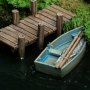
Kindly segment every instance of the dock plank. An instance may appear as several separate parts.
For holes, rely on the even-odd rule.
[[[53,16],[49,14],[42,11],[39,11],[38,14],[42,15],[54,21],[56,21],[56,16]]]
[[[17,45],[18,44],[17,41],[18,43],[17,39],[14,38],[10,36],[6,33],[4,32],[0,32],[0,36],[4,37],[5,38],[11,42]],[[2,28],[2,30],[3,30],[3,29]]]
[[[56,21],[56,14],[58,14],[54,12],[47,9],[45,9],[38,12],[41,13],[43,15],[44,15],[49,18],[54,19],[52,20]],[[64,23],[66,21],[70,21],[63,16]]]
[[[10,31],[10,30],[5,27],[4,29],[6,29],[1,31],[13,37],[18,40],[19,35],[15,33]],[[25,43],[29,42],[28,41],[25,37]]]
[[[18,48],[18,45],[13,43],[0,34],[0,41],[2,42],[15,49]]]
[[[16,37],[18,40],[19,35],[25,35],[12,28],[8,26],[6,27],[5,27],[8,31],[9,32],[10,32],[12,36]],[[25,36],[25,39],[28,43],[29,38],[30,37]]]
[[[37,38],[36,36],[31,36],[33,37],[29,36],[32,35],[23,29],[14,25],[10,25],[10,27],[16,29],[17,30],[26,36],[30,37],[29,38],[29,44],[32,43],[36,42]]]
[[[28,18],[26,19],[24,19],[24,21],[30,23],[28,24],[29,27],[32,25],[30,25],[29,24],[31,24],[32,24],[32,21],[34,26],[37,28],[36,29],[34,28],[37,32],[38,34],[38,23],[37,23],[32,20]],[[44,36],[48,36],[48,31],[46,30],[44,30]]]
[[[38,23],[43,21],[36,22],[38,21],[36,19],[36,21],[33,19],[29,18],[25,18],[24,20],[30,23],[32,23],[36,26],[38,27]],[[44,33],[48,32],[49,33],[54,32],[52,31],[56,31],[50,28],[45,26],[45,29]],[[43,24],[45,25],[45,23]]]
[[[37,36],[37,30],[36,30],[32,28],[31,27],[29,23],[24,20],[20,20],[21,23],[19,24],[21,25],[20,28],[23,24],[23,28],[27,31],[36,36]]]
[[[48,23],[43,20],[40,19],[36,17],[29,16],[28,18],[32,19],[34,21],[39,23],[40,22],[44,22],[45,26],[51,28],[52,30],[56,30],[56,27]]]
[[[42,20],[47,23],[52,24],[50,25],[56,26],[56,22],[46,17],[39,14],[38,14],[34,17],[36,17]]]
[[[71,16],[71,17],[76,15],[71,12],[66,10],[59,6],[57,6],[53,4],[53,5],[50,6],[64,13],[66,13],[66,14]]]
[[[30,33],[27,29],[28,28],[25,29],[23,24],[21,23],[20,22],[17,26],[13,25],[11,26],[15,28],[13,29],[15,29],[24,34],[26,35],[24,36],[28,35],[27,36],[33,39],[34,38],[38,38],[36,36]]]
[[[52,11],[53,12],[58,13],[62,13],[64,18],[66,21],[72,18],[70,17],[72,16],[65,14],[67,13],[62,12],[59,10],[50,6],[51,7],[47,7],[47,9]]]

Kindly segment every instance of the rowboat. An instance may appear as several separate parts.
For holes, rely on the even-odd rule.
[[[63,56],[64,56],[66,51],[67,51],[68,47],[70,46],[74,39],[78,34],[79,32],[83,32],[84,28],[83,30],[83,26],[79,26],[81,27],[78,27],[67,32],[58,37],[53,41],[46,46],[46,47],[41,53],[35,60],[34,62],[36,70],[44,73],[47,74],[59,77],[63,77],[69,73],[80,61],[84,55],[86,48],[86,42],[83,36],[80,39],[76,46],[73,50],[69,57],[62,67],[58,68],[56,68],[56,63],[58,64]],[[74,46],[73,44],[72,47]]]

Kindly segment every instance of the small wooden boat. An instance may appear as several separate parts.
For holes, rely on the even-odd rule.
[[[56,68],[56,63],[58,64],[67,51],[68,48],[71,44],[75,38],[78,34],[79,32],[83,32],[83,28],[82,26],[77,28],[76,28],[65,33],[57,38],[52,42],[47,45],[47,46],[36,59],[34,62],[35,64],[36,70],[44,73],[49,74],[60,77],[64,77],[67,74],[79,63],[83,56],[85,52],[86,48],[86,43],[83,37],[80,38],[79,41],[76,46],[75,46],[75,42],[72,46],[68,53],[71,52],[72,47],[73,49],[69,56],[66,61],[62,66],[63,67]],[[73,48],[73,47],[74,46],[76,47]],[[66,58],[65,56],[64,58]]]

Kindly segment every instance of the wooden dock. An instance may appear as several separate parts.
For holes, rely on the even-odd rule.
[[[3,28],[0,29],[0,41],[8,45],[14,49],[18,49],[19,48],[19,44],[18,39],[20,35],[26,36],[25,37],[25,46],[32,44],[36,42],[38,42],[39,37],[38,35],[39,23],[43,24],[41,23],[43,23],[44,27],[44,36],[42,37],[46,37],[52,34],[53,33],[57,32],[58,27],[59,28],[61,29],[59,24],[61,23],[58,20],[58,26],[57,23],[57,19],[60,19],[56,16],[59,15],[56,13],[60,13],[58,14],[62,13],[60,14],[63,15],[63,22],[61,24],[65,22],[70,20],[74,15],[73,13],[69,12],[66,10],[60,7],[55,5],[50,5],[52,6],[49,6],[46,8],[40,11],[39,11],[34,15],[29,16],[23,19],[24,20],[18,20],[20,21],[16,24],[12,24]],[[61,33],[60,31],[57,33]]]

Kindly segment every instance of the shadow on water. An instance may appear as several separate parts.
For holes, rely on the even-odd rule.
[[[87,50],[84,57],[83,57],[82,61],[78,64],[76,68],[72,70],[69,74],[62,79],[58,77],[52,77],[54,76],[44,74],[35,70],[34,64],[33,62],[40,53],[42,51],[39,51],[35,44],[32,45],[28,47],[26,47],[26,51],[25,60],[22,62],[21,63],[18,57],[17,51],[13,53],[11,52],[11,48],[1,43],[0,44],[0,90],[18,90],[26,90],[35,89],[39,89],[57,90],[70,90],[75,89],[82,90],[80,89],[85,90],[83,89],[89,90],[90,88],[89,84],[90,82],[90,60],[89,62],[90,55],[89,57],[90,50],[87,49]],[[45,47],[47,43],[51,41],[55,38],[53,34],[52,36],[48,37],[45,42]]]

